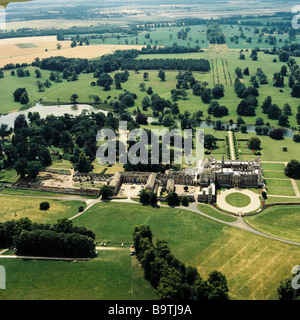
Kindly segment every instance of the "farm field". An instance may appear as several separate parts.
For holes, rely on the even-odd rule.
[[[98,257],[90,261],[78,261],[77,263],[61,261],[45,261],[13,259],[1,259],[1,264],[7,269],[7,289],[1,291],[1,300],[108,300],[136,300],[140,299],[145,300],[156,300],[157,298],[153,289],[150,285],[144,278],[142,268],[139,267],[136,259],[131,257],[128,250],[124,249],[122,250],[102,251],[98,252]]]
[[[70,48],[71,41],[57,41],[56,36],[43,36],[45,37],[40,37],[0,39],[0,67],[10,63],[32,63],[37,56],[41,59],[53,56],[64,56],[70,58],[85,58],[89,59],[98,57],[108,53],[112,53],[116,50],[129,49],[133,48],[132,45],[127,45],[121,46],[112,44],[108,45],[105,44],[100,46],[92,45],[88,46],[88,51],[86,46],[78,46],[74,48]],[[58,42],[62,46],[60,50],[57,49]],[[138,49],[142,46],[133,46]]]
[[[299,206],[277,206],[265,209],[262,213],[253,216],[247,217],[245,219],[249,225],[258,230],[270,235],[293,241],[300,242],[300,229],[299,210]]]
[[[185,210],[166,208],[155,208],[134,204],[101,203],[96,205],[85,213],[73,221],[77,225],[83,225],[95,232],[97,241],[109,241],[112,245],[122,242],[131,242],[133,225],[148,224],[153,232],[155,239],[163,239],[167,241],[176,257],[189,265],[196,266],[201,275],[205,278],[212,270],[217,269],[226,275],[231,297],[235,299],[276,299],[276,289],[281,280],[290,275],[290,266],[298,263],[299,248],[255,235],[251,233],[234,228],[225,226]]]
[[[30,198],[7,196],[0,196],[1,203],[0,214],[0,222],[4,222],[10,220],[15,220],[27,217],[34,222],[55,223],[58,219],[65,218],[69,218],[78,213],[78,207],[81,206],[87,207],[85,203],[80,201],[72,201],[56,200],[46,199],[48,200]],[[45,201],[49,202],[51,208],[46,211],[39,210],[40,203]]]

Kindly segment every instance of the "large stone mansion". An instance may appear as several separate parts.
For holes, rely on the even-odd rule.
[[[170,171],[163,173],[139,172],[118,172],[113,175],[89,174],[84,174],[77,173],[74,177],[74,181],[106,181],[112,189],[115,196],[119,194],[122,184],[142,184],[142,187],[152,192],[157,192],[164,188],[166,192],[177,192],[179,196],[187,196],[190,201],[195,201],[212,203],[216,201],[218,187],[233,188],[260,188],[264,186],[263,171],[260,158],[252,161],[245,161],[223,160],[217,160],[212,156],[209,158],[205,158],[193,172],[183,171],[176,172]],[[189,186],[192,191],[183,191],[183,186]]]

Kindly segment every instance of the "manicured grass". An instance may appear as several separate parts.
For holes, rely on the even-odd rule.
[[[293,188],[289,189],[290,188],[284,188],[272,187],[268,187],[267,189],[267,193],[271,195],[275,195],[288,196],[295,196],[295,193]]]
[[[279,187],[289,188],[293,188],[292,184],[290,180],[284,180],[270,179],[266,179],[265,182],[266,186],[269,187],[277,187],[281,188]]]
[[[289,177],[286,176],[284,172],[271,172],[267,171],[269,172],[264,172],[264,178],[266,179],[270,178],[281,179],[289,180]]]
[[[231,297],[235,299],[277,299],[276,289],[281,281],[290,276],[292,266],[299,263],[300,248],[266,238],[232,227],[225,226],[195,213],[177,209],[167,208],[155,208],[134,204],[101,203],[96,205],[84,214],[72,221],[78,225],[83,225],[94,230],[98,241],[102,240],[115,242],[132,241],[132,233],[135,225],[148,224],[153,232],[155,239],[164,239],[169,242],[172,251],[177,258],[189,265],[196,266],[201,275],[205,278],[211,270],[218,270],[225,274],[227,279]]]
[[[10,220],[16,220],[22,218],[27,217],[34,222],[39,222],[52,223],[57,221],[57,219],[64,218],[68,218],[78,213],[78,207],[82,206],[86,207],[86,203],[78,201],[48,200],[37,199],[5,196],[1,196],[0,221],[3,222]],[[50,209],[46,211],[39,210],[39,206],[42,201],[47,201],[50,205]]]
[[[235,207],[245,207],[249,205],[251,201],[250,197],[242,194],[240,193],[232,193],[228,195],[227,195],[225,200],[226,200],[227,203]]]
[[[262,163],[262,166],[264,170],[268,170],[273,171],[271,170],[278,171],[284,171],[285,165],[282,163]]]
[[[269,196],[267,200],[266,201],[267,204],[278,203],[300,203],[300,198],[296,198],[280,197]]]
[[[266,209],[260,214],[248,217],[245,218],[248,223],[256,229],[268,234],[282,238],[300,243],[300,221],[299,216],[300,210],[300,206],[277,206],[275,207],[271,207]]]
[[[7,288],[1,291],[1,299],[4,300],[10,299],[15,300],[75,300],[114,300],[157,299],[154,290],[147,281],[143,278],[143,269],[138,266],[135,257],[131,257],[128,250],[118,250],[114,251],[104,251],[98,252],[98,257],[90,261],[76,262],[78,263],[58,261],[27,261],[16,259],[0,259],[1,264],[6,268]]]
[[[233,216],[228,215],[221,213],[210,206],[209,205],[199,204],[198,207],[199,210],[204,213],[210,216],[226,222],[234,222],[238,219]]]

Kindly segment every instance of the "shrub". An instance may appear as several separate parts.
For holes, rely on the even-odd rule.
[[[43,202],[41,203],[40,204],[40,210],[46,211],[50,208],[50,204],[47,202]]]

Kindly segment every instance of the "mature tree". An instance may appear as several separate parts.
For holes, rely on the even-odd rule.
[[[148,203],[149,203],[149,191],[145,190],[147,189],[142,189],[139,194],[139,198],[140,202],[145,204]]]
[[[214,147],[216,145],[217,139],[217,138],[210,134],[206,134],[204,137],[204,146],[206,149],[210,149]]]
[[[285,175],[291,178],[298,179],[300,178],[300,162],[298,160],[292,159],[288,164],[285,169]]]
[[[300,98],[300,82],[298,82],[294,84],[292,88],[292,92],[291,93],[292,97]]]
[[[287,301],[292,300],[299,300],[299,295],[300,297],[299,291],[295,290],[292,286],[292,280],[290,279],[286,279],[280,283],[280,285],[277,289],[279,300]]]
[[[24,91],[18,91],[19,89],[17,89],[14,94],[15,100],[15,101],[19,102],[18,101],[22,104],[23,104],[23,105],[28,103],[29,101],[29,97],[27,92],[26,89],[20,89],[23,90]],[[22,93],[20,95],[18,99],[18,96],[20,92]]]
[[[269,132],[269,136],[273,139],[278,140],[282,140],[283,138],[283,130],[281,129],[278,128],[274,129]]]
[[[167,197],[167,201],[169,206],[178,206],[180,203],[177,193],[173,192],[172,192],[168,194]]]
[[[136,122],[139,124],[143,125],[147,125],[148,123],[148,118],[145,114],[141,113],[138,113],[136,117]]]
[[[300,142],[300,131],[295,131],[293,136],[293,140],[296,142]]]
[[[283,107],[283,114],[289,116],[287,115],[291,115],[292,114],[292,110],[290,105],[287,103],[285,103]]]
[[[72,103],[76,104],[78,99],[79,99],[79,96],[78,95],[74,93],[74,94],[71,95],[70,100]]]
[[[261,142],[259,138],[255,137],[251,137],[248,141],[248,143],[247,144],[249,149],[254,150],[259,150],[261,145]]]
[[[216,99],[218,99],[224,97],[224,86],[221,84],[217,84],[212,90],[212,96]]]
[[[160,81],[165,81],[166,77],[165,72],[164,70],[160,69],[158,75],[158,77],[162,80]]]
[[[99,195],[102,196],[102,199],[107,199],[112,196],[112,191],[111,187],[105,184],[101,186],[100,190]]]
[[[284,115],[280,115],[279,118],[278,125],[282,127],[288,127],[289,125],[289,120],[288,116]]]
[[[28,162],[27,171],[28,169],[28,178],[34,180],[36,179],[39,173],[42,169],[42,167],[39,161],[30,161],[32,162]]]

